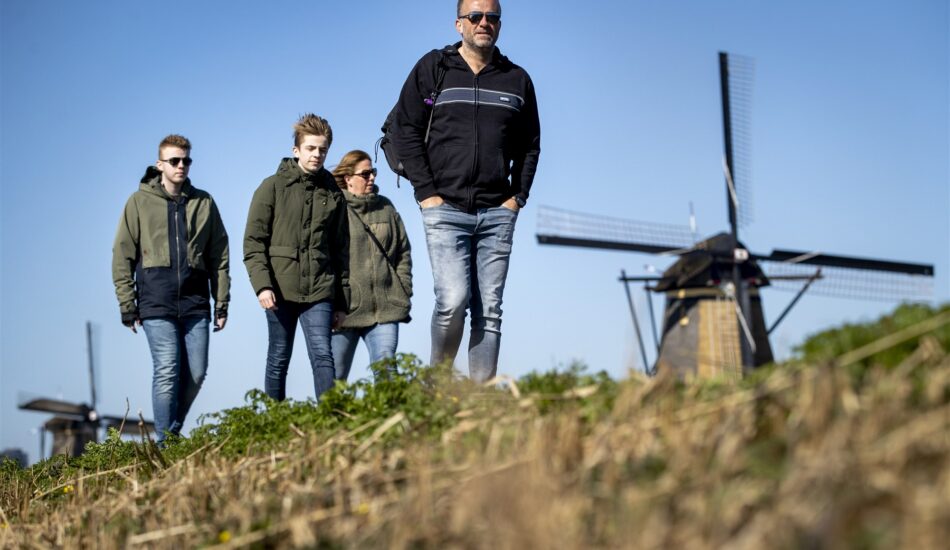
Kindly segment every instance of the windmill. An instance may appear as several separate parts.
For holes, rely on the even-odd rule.
[[[45,457],[45,448],[46,432],[51,433],[53,437],[52,454],[66,454],[72,456],[80,456],[88,442],[97,442],[100,428],[117,428],[124,435],[139,435],[140,431],[137,422],[126,422],[126,418],[112,415],[100,415],[96,409],[97,399],[95,380],[95,360],[93,351],[91,322],[86,322],[87,359],[90,381],[91,403],[75,403],[49,398],[36,398],[20,403],[19,409],[55,414],[40,427],[40,461]],[[154,431],[154,424],[150,421],[145,421],[145,430]]]
[[[823,294],[870,299],[919,299],[930,295],[934,270],[932,265],[828,254],[823,252],[776,249],[767,254],[751,252],[739,240],[739,230],[751,220],[751,190],[748,171],[748,105],[751,93],[752,60],[719,52],[724,145],[723,168],[730,230],[696,242],[689,227],[604,217],[548,207],[539,209],[537,241],[541,244],[630,251],[679,257],[661,276],[629,277],[621,271],[643,362],[648,369],[646,350],[628,284],[641,281],[648,292],[662,294],[667,298],[660,339],[656,336],[656,322],[652,322],[657,359],[651,371],[670,370],[681,376],[739,376],[774,359],[768,336],[810,287]],[[760,295],[761,287],[800,284],[798,292],[770,327],[766,327]],[[651,315],[653,320],[652,300],[648,300]]]

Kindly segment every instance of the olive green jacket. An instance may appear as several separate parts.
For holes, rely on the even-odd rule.
[[[402,220],[390,201],[376,193],[374,187],[374,192],[366,195],[354,195],[344,189],[343,193],[349,206],[349,224],[350,244],[349,265],[351,292],[350,311],[341,328],[361,328],[389,322],[408,321],[412,291],[412,267],[410,243]],[[395,270],[389,264],[364,227],[364,223],[375,236],[395,266]]]
[[[244,261],[255,295],[266,289],[272,289],[279,300],[303,303],[311,303],[332,299],[335,311],[347,311],[349,300],[347,261],[349,243],[344,199],[331,174],[324,169],[313,175],[305,173],[294,158],[283,158],[276,173],[263,181],[254,194],[249,210],[244,238]]]
[[[137,189],[128,200],[119,223],[113,247],[112,274],[121,314],[137,313],[137,290],[136,268],[172,267],[169,235],[168,204],[172,198],[162,189],[160,172],[150,166]],[[187,260],[189,267],[207,272],[216,311],[227,312],[230,286],[228,237],[217,207],[210,194],[193,186],[187,179],[182,188],[182,195],[188,198],[185,208],[187,235]]]

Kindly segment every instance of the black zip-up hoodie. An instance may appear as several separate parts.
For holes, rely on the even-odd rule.
[[[138,314],[141,319],[164,317],[181,318],[195,316],[209,317],[210,312],[209,276],[207,272],[188,265],[188,230],[186,222],[186,208],[192,188],[190,182],[186,183],[178,200],[164,192],[161,183],[161,171],[150,165],[140,181],[155,188],[155,193],[164,195],[167,200],[167,211],[170,266],[144,268],[141,256],[136,263],[136,277],[138,293]]]
[[[396,108],[393,133],[393,144],[414,188],[417,202],[437,194],[450,204],[469,212],[486,207],[495,207],[514,196],[526,201],[534,178],[540,152],[540,127],[534,87],[526,71],[510,61],[496,49],[490,63],[475,75],[458,52],[460,43],[429,52],[418,61],[403,86]],[[430,108],[436,90],[440,64],[445,68],[441,89]],[[430,110],[433,110],[428,146],[425,142]]]

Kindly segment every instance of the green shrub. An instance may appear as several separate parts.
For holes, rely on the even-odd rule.
[[[800,345],[794,348],[797,359],[808,363],[825,362],[836,358],[848,352],[862,347],[894,333],[950,311],[950,303],[937,307],[921,304],[905,304],[900,306],[891,313],[887,314],[872,322],[855,324],[846,324],[840,327],[819,332],[810,336]],[[881,352],[861,362],[864,367],[874,363],[886,366],[896,366],[919,346],[919,338],[913,338]],[[931,333],[938,339],[944,349],[950,349],[950,323]]]

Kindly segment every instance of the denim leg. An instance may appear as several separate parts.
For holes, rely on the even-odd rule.
[[[504,207],[480,209],[473,242],[472,262],[475,267],[471,305],[471,331],[469,345],[469,368],[471,380],[481,383],[496,375],[501,335],[502,298],[507,276],[517,213]]]
[[[398,342],[399,327],[397,322],[386,323],[378,324],[365,330],[363,336],[368,349],[371,364],[381,360],[394,357]]]
[[[430,261],[433,271],[435,303],[431,324],[431,366],[447,361],[452,362],[457,354],[463,333],[465,315],[471,296],[471,248],[476,216],[463,212],[447,204],[436,207],[421,209]]]
[[[395,322],[378,324],[363,330],[363,338],[367,346],[370,358],[370,363],[375,363],[384,359],[394,358],[398,342],[399,325]],[[396,372],[395,366],[390,366],[388,371],[393,374]]]
[[[330,300],[304,305],[299,317],[305,339],[313,373],[315,392],[317,400],[326,391],[333,387],[335,377],[334,362],[331,347],[332,305]]]
[[[153,362],[153,382],[152,386],[153,412],[157,441],[163,442],[167,433],[171,430],[178,404],[179,387],[180,341],[177,323],[170,318],[156,318],[142,320],[142,326],[147,338]]]
[[[296,304],[288,302],[280,302],[277,310],[265,310],[268,326],[268,349],[265,370],[265,393],[273,399],[283,401],[286,396],[286,379],[294,343],[295,334],[299,312],[299,308]]]
[[[179,374],[179,394],[176,415],[170,431],[176,434],[180,433],[188,413],[202,385],[206,375],[208,365],[209,345],[209,320],[204,317],[188,317],[179,321],[181,344],[180,349],[185,352],[180,354],[181,360]]]
[[[331,344],[334,366],[336,380],[346,380],[350,371],[353,359],[360,338],[359,329],[347,329],[333,333],[331,337]]]

